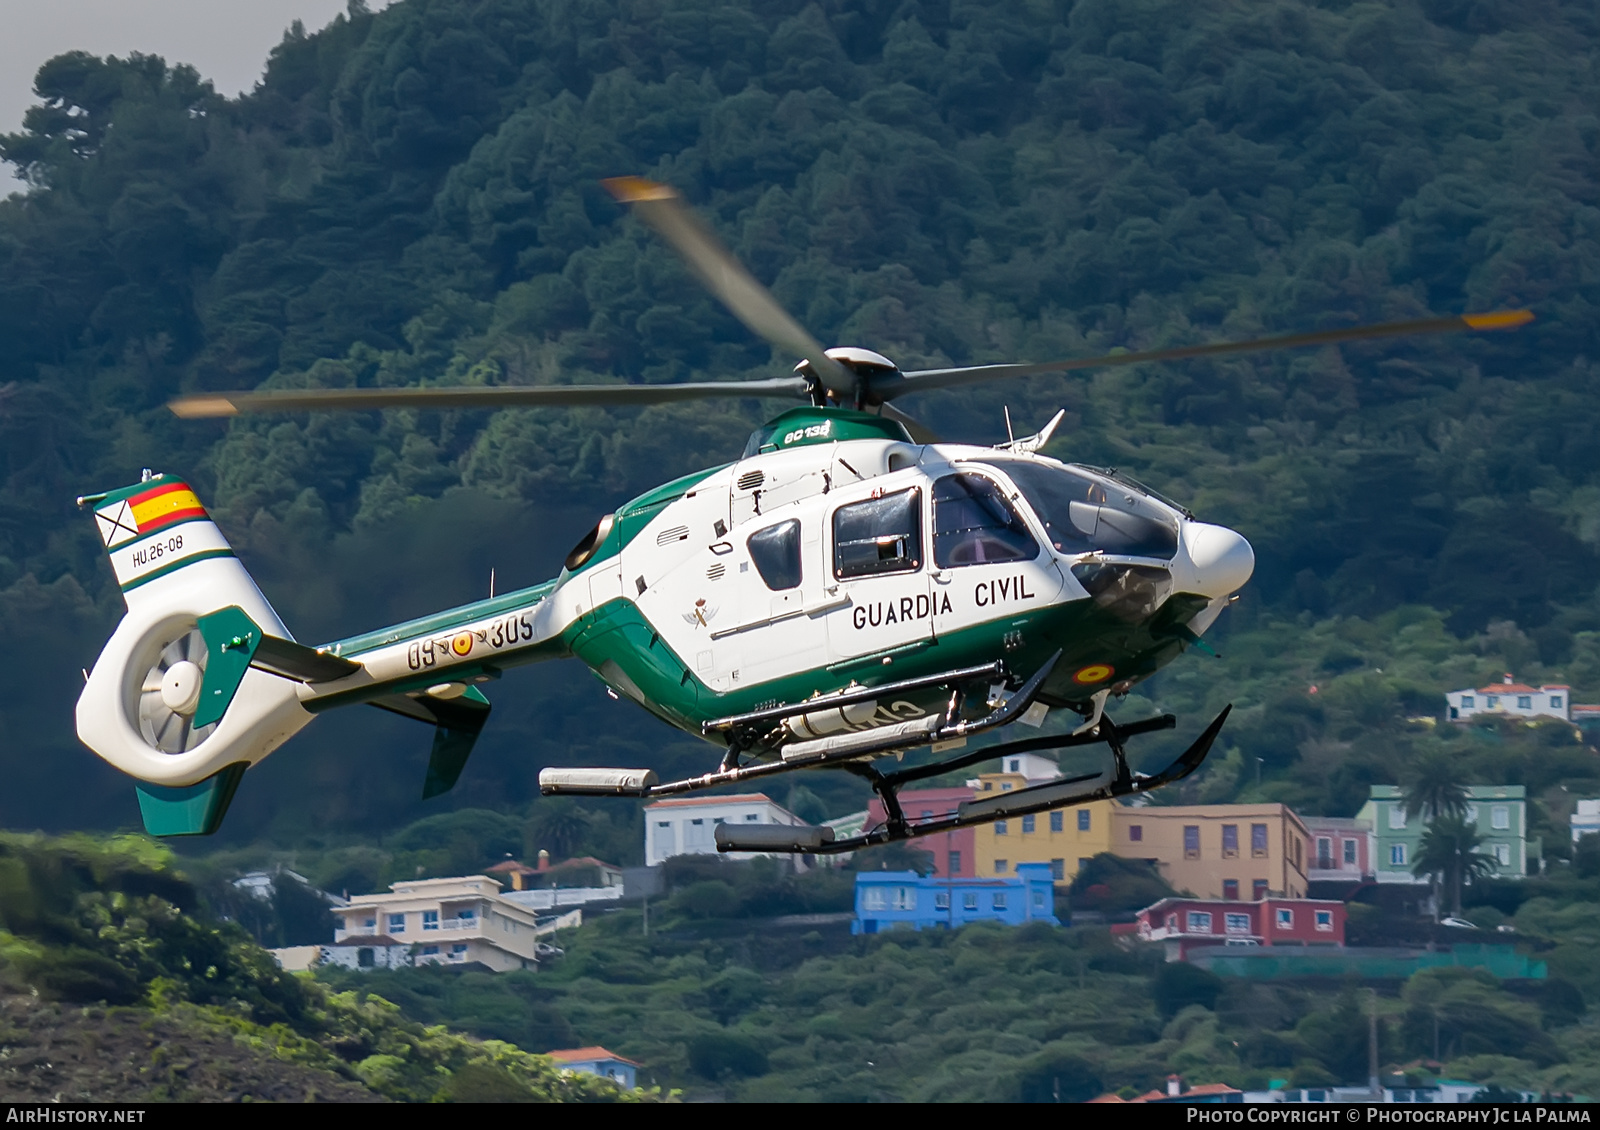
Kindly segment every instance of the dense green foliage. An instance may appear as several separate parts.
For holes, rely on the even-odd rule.
[[[635,171],[676,183],[820,338],[884,349],[906,365],[1050,356],[1506,305],[1532,305],[1540,320],[1517,334],[1432,339],[1114,372],[939,394],[911,407],[951,435],[996,437],[1002,399],[1025,421],[1068,407],[1053,454],[1123,466],[1251,537],[1261,562],[1219,669],[1188,658],[1150,689],[1164,707],[1229,696],[1242,704],[1238,747],[1286,795],[1349,808],[1362,774],[1321,753],[1351,738],[1330,720],[1348,708],[1363,735],[1437,706],[1441,670],[1475,683],[1514,658],[1592,687],[1599,446],[1593,372],[1597,297],[1595,14],[1586,4],[1249,4],[1055,0],[1038,4],[405,0],[374,16],[358,5],[321,32],[286,36],[253,94],[223,100],[191,69],[150,58],[58,57],[38,72],[39,103],[0,149],[34,188],[0,204],[0,643],[31,656],[41,693],[5,703],[5,819],[59,825],[131,822],[127,793],[75,747],[65,726],[72,687],[118,610],[93,531],[68,500],[156,465],[191,477],[298,634],[329,636],[482,593],[491,564],[504,584],[537,581],[597,512],[673,473],[725,460],[762,406],[297,418],[184,425],[160,407],[177,390],[260,385],[665,381],[782,369],[598,188],[599,177]],[[326,721],[248,782],[229,827],[247,835],[276,819],[280,837],[406,818],[425,739],[401,721],[360,718]],[[510,679],[460,800],[486,807],[523,801],[538,764],[572,755],[698,765],[694,746],[614,707],[598,750],[589,714],[608,707],[580,673],[552,670]],[[1374,626],[1395,615],[1454,656],[1401,685],[1348,658],[1392,646]],[[1340,706],[1286,699],[1289,671],[1299,684],[1347,681]],[[82,770],[70,810],[53,798],[63,762]],[[1233,663],[1238,647],[1286,664]]]
[[[482,1042],[408,1019],[391,1003],[363,993],[334,994],[320,984],[287,974],[236,925],[212,920],[201,912],[195,887],[174,868],[170,851],[138,836],[99,840],[82,835],[59,839],[0,835],[0,992],[22,987],[64,1002],[152,1008],[198,1028],[222,1030],[267,1054],[336,1072],[391,1098],[412,1101],[613,1101],[634,1097],[591,1075],[562,1076],[552,1063],[502,1041]]]
[[[1103,929],[1005,928],[980,923],[957,931],[850,938],[837,931],[713,919],[672,904],[653,906],[648,937],[636,909],[594,916],[559,939],[566,955],[538,973],[495,974],[434,968],[359,974],[332,969],[317,975],[340,989],[366,989],[401,1003],[407,1013],[535,1048],[600,1044],[645,1064],[641,1074],[692,1098],[717,1094],[749,1101],[1080,1101],[1107,1090],[1148,1090],[1176,1070],[1189,1081],[1262,1088],[1274,1077],[1306,1085],[1363,1080],[1367,1074],[1368,994],[1359,987],[1334,983],[1247,983],[1164,961],[1158,946],[1120,947]],[[1481,924],[1510,923],[1552,968],[1549,980],[1505,983],[1466,969],[1435,970],[1377,986],[1382,1066],[1419,1072],[1423,1060],[1437,1060],[1445,1076],[1513,1087],[1593,1094],[1600,1086],[1600,1043],[1582,1017],[1600,987],[1591,957],[1597,894],[1594,880],[1561,879],[1514,886],[1523,906],[1511,917],[1481,905],[1466,912]]]

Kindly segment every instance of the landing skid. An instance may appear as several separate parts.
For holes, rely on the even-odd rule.
[[[661,797],[735,784],[803,769],[838,768],[865,778],[885,803],[886,821],[859,835],[837,840],[832,828],[771,825],[716,826],[718,850],[834,854],[1019,816],[1149,791],[1186,778],[1204,761],[1231,710],[1229,705],[1176,761],[1155,776],[1131,773],[1123,746],[1130,737],[1175,727],[1171,714],[1120,727],[1097,710],[1090,727],[1074,734],[1043,736],[1000,744],[916,767],[882,772],[872,761],[929,747],[938,748],[1014,722],[1031,707],[1062,653],[1057,652],[1013,694],[981,717],[961,722],[962,687],[981,679],[1006,679],[1002,662],[871,688],[857,688],[793,704],[710,721],[703,729],[726,737],[730,746],[719,770],[696,777],[660,784],[653,770],[550,768],[540,772],[540,791],[545,795]],[[1010,755],[1102,743],[1110,748],[1113,763],[1109,771],[1070,778],[963,802],[954,813],[911,821],[904,814],[897,795],[904,785]],[[950,698],[943,713],[894,725],[801,741],[782,741],[786,720],[932,686],[947,689]],[[747,751],[752,753],[752,763],[740,764]]]

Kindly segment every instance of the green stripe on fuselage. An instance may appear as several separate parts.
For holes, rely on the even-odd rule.
[[[538,603],[547,597],[556,588],[557,580],[550,580],[534,586],[446,610],[413,620],[323,645],[318,649],[349,658],[396,643],[445,631],[504,612]]]

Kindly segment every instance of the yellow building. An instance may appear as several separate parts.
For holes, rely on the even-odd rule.
[[[1172,888],[1204,898],[1253,900],[1268,896],[1299,898],[1306,896],[1310,836],[1305,824],[1283,804],[1230,805],[1113,807],[1111,821],[1111,850],[1119,856],[1152,860]]]
[[[1069,884],[1082,864],[1095,855],[1111,850],[1112,832],[1111,801],[1097,801],[1083,806],[998,821],[974,828],[974,876],[981,878],[1013,874],[1018,863],[1046,863],[1057,885]],[[981,774],[977,779],[976,796],[982,797],[995,791],[1009,791],[1040,783],[1017,773]]]

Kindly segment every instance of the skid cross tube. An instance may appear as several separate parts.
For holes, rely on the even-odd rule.
[[[1017,790],[989,800],[964,802],[955,813],[912,823],[893,815],[899,808],[897,796],[893,808],[886,802],[914,770],[882,775],[866,765],[848,767],[867,778],[886,803],[886,822],[857,836],[837,840],[809,849],[814,854],[837,854],[1019,816],[1154,790],[1189,776],[1203,763],[1233,708],[1229,704],[1175,761],[1156,775],[1125,774],[1125,762],[1114,765],[1109,782],[1105,772],[1087,774]],[[1168,728],[1167,716],[1113,729],[1118,738]],[[951,760],[967,763],[1004,754],[1004,744],[981,752],[985,758],[967,757]],[[1054,748],[1040,743],[1051,740],[1042,738],[1012,743],[1009,752],[1019,752],[1015,747]],[[1087,743],[1055,738],[1054,747]],[[949,761],[936,767],[939,772],[956,767]],[[1081,786],[1082,792],[1075,792],[1071,786]],[[1112,742],[1104,735],[1097,740]]]

